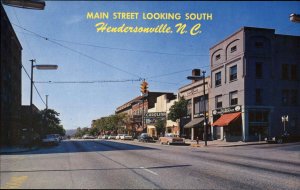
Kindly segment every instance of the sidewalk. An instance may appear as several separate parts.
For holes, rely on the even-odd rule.
[[[228,142],[221,140],[216,140],[212,141],[207,141],[207,146],[210,147],[232,147],[241,146],[254,145],[258,145],[267,144],[267,142],[265,141],[247,142],[237,141],[239,142]],[[198,146],[196,140],[192,140],[186,139],[186,143],[189,144],[194,147],[204,147],[204,141],[199,141],[199,145]]]
[[[30,147],[32,148],[26,147],[22,147],[10,146],[12,147],[8,146],[3,146],[5,147],[0,147],[0,154],[10,154],[19,153],[26,152],[38,149],[38,146]]]

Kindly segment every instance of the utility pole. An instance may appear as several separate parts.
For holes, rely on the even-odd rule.
[[[203,100],[204,108],[203,107],[204,111],[204,115],[203,113],[204,117],[204,134],[205,146],[207,146],[207,127],[206,112],[206,108],[205,93],[205,75],[206,71],[202,71],[203,83],[203,98],[204,96]]]
[[[48,96],[50,95],[46,95],[46,111],[48,108]]]

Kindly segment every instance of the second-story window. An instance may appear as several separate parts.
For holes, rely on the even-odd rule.
[[[230,67],[230,81],[233,81],[237,79],[237,65]]]
[[[298,104],[298,90],[297,89],[293,89],[292,91],[291,89],[291,105],[293,106],[297,106]]]
[[[219,95],[215,97],[215,107],[218,108],[222,108],[222,95]]]
[[[231,53],[235,52],[237,50],[237,46],[233,46],[232,48],[231,46]]]
[[[237,105],[238,103],[238,92],[236,91],[231,92],[229,94],[230,102],[230,106]]]
[[[282,66],[281,75],[283,80],[288,80],[289,78],[289,65],[287,64],[282,64]]]
[[[263,76],[262,63],[260,62],[256,62],[255,69],[255,74],[256,78],[262,78]]]
[[[257,105],[261,105],[262,103],[262,89],[257,88],[255,92],[255,102]]]
[[[263,48],[264,44],[264,43],[260,41],[256,41],[258,42],[255,42],[255,47],[258,48]]]
[[[219,72],[215,74],[215,87],[222,85],[221,84],[221,72]]]
[[[297,65],[296,64],[292,64],[291,67],[291,80],[297,80]]]
[[[192,113],[192,100],[190,100],[192,99],[188,100],[187,107],[187,115],[191,115]]]
[[[282,91],[282,105],[288,105],[288,104],[289,100],[288,102],[289,98],[289,90],[285,89],[283,90]]]

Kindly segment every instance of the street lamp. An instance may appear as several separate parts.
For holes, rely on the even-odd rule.
[[[32,9],[39,10],[43,10],[45,6],[45,4],[44,0],[1,0],[4,5],[5,5],[21,8]]]
[[[288,122],[288,115],[286,116],[282,116],[281,118],[284,125],[284,134],[286,131],[286,122]]]
[[[34,84],[33,77],[33,68],[35,68],[41,70],[55,70],[59,67],[56,65],[36,65],[32,64],[37,62],[35,61],[37,60],[34,59],[30,60],[31,64],[31,85],[30,98],[30,102],[31,118],[31,130],[29,134],[30,135],[31,135],[32,131],[33,121],[33,105],[32,101],[33,97],[33,82]],[[32,140],[31,137],[30,138],[30,140]]]
[[[206,112],[206,108],[205,93],[205,75],[206,71],[203,70],[202,72],[202,76],[188,76],[187,79],[191,80],[198,81],[202,79],[203,81],[203,102],[204,106],[203,110],[204,120],[204,134],[205,146],[207,146],[207,127]],[[199,105],[200,107],[200,103],[199,101]]]
[[[291,14],[290,17],[290,21],[300,23],[300,15],[298,14]]]
[[[32,100],[33,82],[34,84],[33,79],[33,68],[35,68],[39,70],[55,70],[59,67],[56,65],[33,65],[33,63],[37,62],[35,61],[37,60],[33,59],[29,61],[31,61],[31,86],[30,101],[30,106],[32,106]]]

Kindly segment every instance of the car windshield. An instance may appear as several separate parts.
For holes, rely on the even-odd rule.
[[[167,134],[164,136],[169,137],[174,137],[174,134]]]
[[[55,138],[55,135],[51,134],[50,135],[46,135],[46,138]]]

